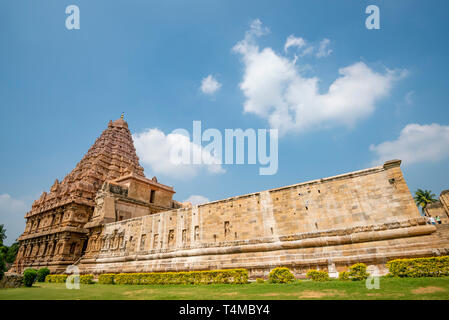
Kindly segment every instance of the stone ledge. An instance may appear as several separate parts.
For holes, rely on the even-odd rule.
[[[263,237],[255,239],[243,240],[239,240],[223,242],[200,243],[195,246],[175,248],[169,249],[149,250],[149,253],[154,254],[169,253],[183,250],[212,248],[229,247],[235,247],[256,244],[273,243],[281,241],[289,241],[302,240],[314,238],[350,235],[356,233],[387,230],[422,225],[426,225],[426,219],[422,217],[413,218],[399,221],[394,221],[381,224],[373,225],[355,226],[347,228],[333,229],[328,229],[319,231],[293,234],[289,235],[281,235],[277,237]],[[131,219],[108,224],[107,226],[125,224],[129,221],[135,221],[143,218],[141,217],[137,217]],[[100,250],[100,254],[105,251],[108,252],[108,250]]]
[[[384,266],[387,261],[399,258],[415,258],[436,256],[449,254],[449,243],[437,248],[417,249],[405,249],[397,248],[394,250],[380,254],[376,253],[369,253],[359,254],[355,248],[352,254],[345,256],[336,256],[309,258],[293,258],[287,254],[276,255],[275,258],[268,261],[255,257],[249,260],[245,257],[245,267],[250,273],[263,271],[268,273],[272,268],[279,267],[290,267],[295,273],[295,269],[306,269],[315,268],[326,269],[332,263],[339,267],[346,267],[358,262]],[[95,273],[93,274],[106,273],[147,272],[164,272],[200,270],[222,269],[235,268],[240,263],[239,259],[215,260],[206,259],[190,263],[188,261],[166,262],[159,262],[148,264],[142,261],[134,261],[130,263],[119,263],[109,262],[98,265],[81,264],[80,269],[82,273]]]
[[[435,226],[431,225],[418,226],[396,229],[397,230],[372,231],[355,235],[337,236],[325,237],[313,239],[307,239],[288,241],[282,241],[270,243],[255,244],[240,246],[192,249],[175,251],[169,253],[147,254],[138,254],[116,257],[99,257],[95,259],[81,260],[81,263],[102,263],[149,260],[156,260],[183,257],[189,257],[215,255],[223,255],[237,253],[246,253],[255,252],[276,251],[281,250],[330,246],[392,239],[417,236],[430,234],[436,231]]]
[[[66,232],[82,233],[86,234],[89,232],[86,229],[77,227],[61,227],[63,228],[58,228],[50,230],[44,232],[40,232],[22,236],[17,239],[21,241],[29,239],[36,238],[52,234]]]

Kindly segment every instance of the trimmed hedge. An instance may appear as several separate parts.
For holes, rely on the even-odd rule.
[[[94,276],[91,274],[87,274],[85,275],[80,275],[80,283],[83,284],[93,284],[94,282],[93,283]]]
[[[350,280],[356,281],[368,279],[369,273],[366,272],[367,268],[366,264],[362,263],[357,263],[349,267],[348,275]]]
[[[331,279],[326,271],[321,271],[313,269],[311,270],[309,270],[306,275],[307,277],[308,278],[314,281],[328,281]]]
[[[265,283],[265,280],[262,278],[257,278],[256,281],[258,283]]]
[[[29,287],[31,287],[35,281],[37,276],[37,270],[32,268],[30,268],[23,271],[23,282],[24,286]]]
[[[98,283],[101,284],[114,284],[114,278],[115,274],[107,273],[108,274],[103,274],[99,275],[98,279]]]
[[[116,284],[200,284],[223,283],[231,283],[235,284],[246,283],[248,279],[248,274],[246,270],[240,269],[235,269],[231,270],[202,271],[184,272],[153,273],[118,274],[113,277]]]
[[[50,274],[50,270],[47,268],[46,267],[39,269],[37,272],[37,281],[40,282],[44,282],[46,277],[46,276]]]
[[[46,276],[45,281],[45,282],[50,283],[65,283],[68,277],[68,275],[64,274],[51,274]],[[90,284],[94,283],[93,281],[94,277],[91,273],[86,275],[80,275],[79,278],[79,282],[83,284]]]
[[[99,283],[104,284],[110,283],[121,284],[136,284],[140,285],[161,284],[222,284],[226,283],[233,284],[243,284],[248,282],[248,272],[244,269],[231,269],[227,270],[202,271],[182,272],[150,273],[131,273],[109,274],[104,274],[99,276]]]
[[[440,257],[421,258],[409,259],[398,259],[387,262],[387,267],[389,270],[389,276],[398,277],[436,277],[449,276],[449,256],[444,256]]]
[[[269,275],[269,282],[274,283],[291,283],[295,281],[295,277],[291,271],[288,268],[284,267],[278,267],[271,270],[271,271]]]
[[[61,274],[50,274],[46,276],[45,281],[45,282],[50,283],[65,283],[68,276],[69,275]]]
[[[338,279],[342,281],[346,281],[350,280],[349,276],[349,272],[345,271],[339,273],[339,277]]]

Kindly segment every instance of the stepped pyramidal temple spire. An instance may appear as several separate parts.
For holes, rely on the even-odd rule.
[[[48,192],[44,192],[32,205],[31,210],[25,215],[26,221],[25,231],[18,239],[20,246],[13,270],[21,271],[28,267],[49,267],[52,271],[63,272],[67,266],[77,262],[86,251],[89,238],[96,239],[96,235],[106,221],[108,222],[131,218],[135,215],[148,214],[170,209],[180,205],[172,200],[173,188],[159,183],[155,180],[147,179],[139,162],[128,125],[122,114],[120,118],[114,121],[109,121],[108,126],[97,139],[73,170],[60,182],[57,178]],[[103,203],[99,196],[105,194],[107,189],[120,197],[120,204],[109,203],[104,207],[108,210],[106,215],[102,214]],[[139,204],[140,210],[124,210],[119,207],[126,203],[134,207]]]
[[[77,165],[60,183],[56,180],[49,193],[43,192],[40,198],[33,203],[31,211],[27,215],[27,217],[58,206],[72,202],[94,206],[95,194],[102,185],[104,181],[116,179],[126,172],[132,172],[138,176],[144,177],[144,171],[139,162],[133,143],[132,136],[128,128],[128,124],[123,118],[123,113],[120,118],[114,121],[110,121],[107,128],[102,133]]]

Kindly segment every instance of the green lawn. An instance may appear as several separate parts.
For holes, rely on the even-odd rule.
[[[449,278],[412,278],[406,279],[380,278],[380,288],[368,290],[365,286],[365,282],[342,281],[334,280],[327,282],[302,281],[292,284],[262,284],[254,283],[243,285],[102,285],[98,284],[86,285],[81,284],[80,290],[67,290],[64,284],[37,283],[32,288],[0,289],[0,300],[13,299],[118,299],[189,299],[193,300],[200,299],[224,300],[229,299],[259,299],[263,300],[282,299],[440,299],[449,300]]]

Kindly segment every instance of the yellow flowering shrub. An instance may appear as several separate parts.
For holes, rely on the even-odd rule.
[[[68,276],[69,275],[61,274],[50,274],[46,276],[45,281],[45,282],[52,283],[65,283]]]
[[[329,281],[330,279],[328,274],[326,271],[322,271],[311,269],[313,270],[309,270],[306,275],[307,277],[308,278],[314,281]]]
[[[449,276],[449,256],[444,256],[440,257],[421,258],[409,259],[398,259],[387,262],[387,267],[389,271],[389,276],[396,277],[434,277]]]
[[[271,271],[269,275],[269,282],[274,283],[290,283],[295,281],[295,277],[291,271],[288,268],[284,267],[278,267],[271,270]]]
[[[182,272],[147,273],[131,273],[109,274],[99,275],[99,283],[131,284],[147,285],[154,284],[216,284],[220,283],[239,284],[243,284],[248,282],[248,271],[244,269],[229,269],[225,270],[202,271]]]

